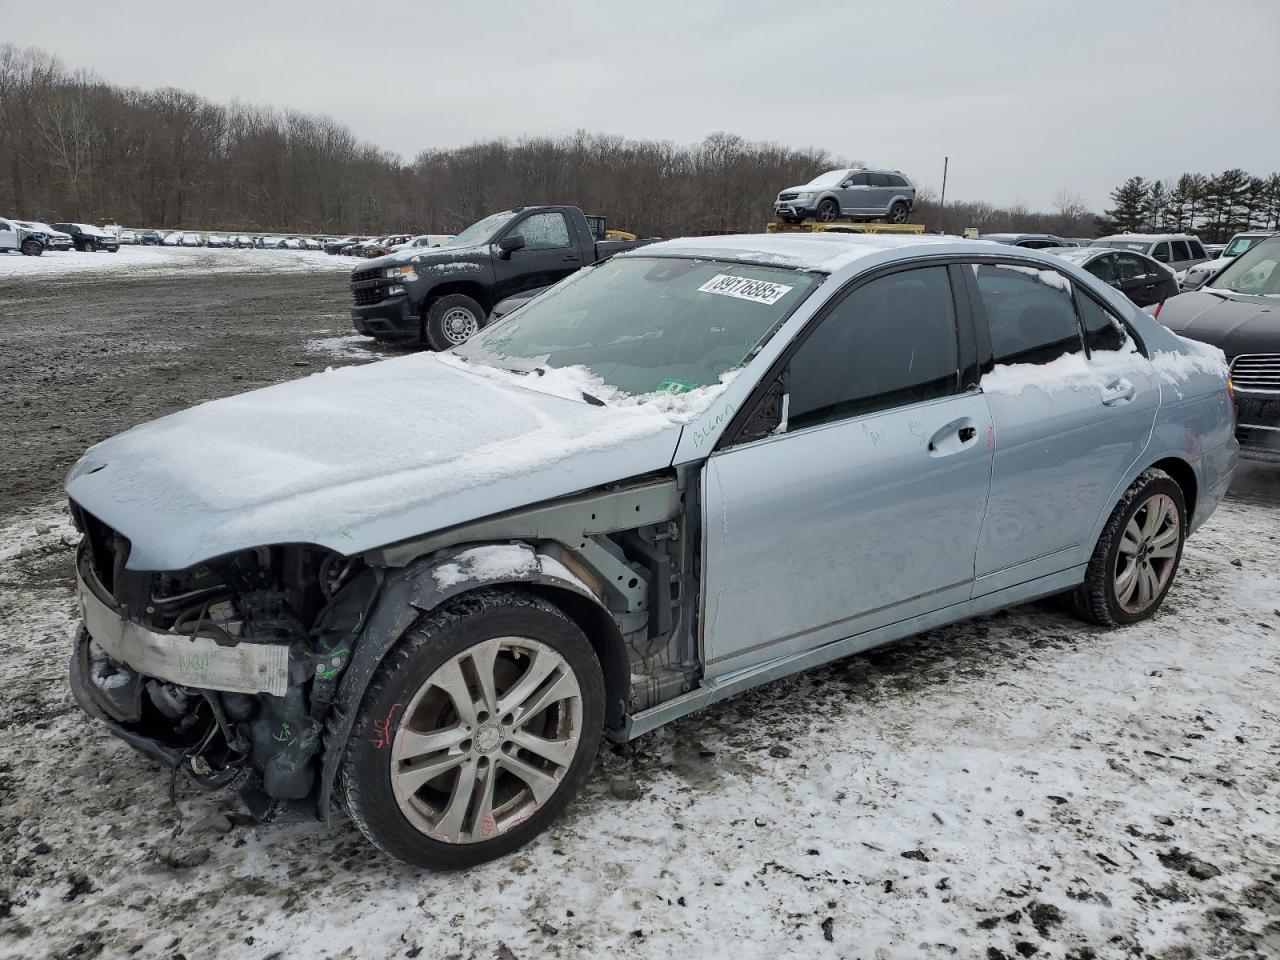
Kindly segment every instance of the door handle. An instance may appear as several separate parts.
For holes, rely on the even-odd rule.
[[[927,446],[930,456],[943,456],[955,453],[969,446],[976,440],[978,432],[976,427],[971,420],[965,418],[948,423],[937,431],[930,439]]]
[[[563,262],[580,262],[580,257],[571,254],[563,257]]]
[[[1122,377],[1106,383],[1102,390],[1102,403],[1109,406],[1132,400],[1136,394],[1136,388],[1132,382]]]

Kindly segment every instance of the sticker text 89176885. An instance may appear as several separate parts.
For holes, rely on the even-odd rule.
[[[774,304],[793,288],[792,286],[737,276],[718,274],[698,288],[700,292],[732,297],[765,304]]]

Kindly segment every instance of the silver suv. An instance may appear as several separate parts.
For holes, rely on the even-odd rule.
[[[808,218],[829,222],[843,218],[861,220],[883,219],[892,223],[905,223],[914,207],[915,189],[912,183],[898,170],[842,169],[825,172],[806,185],[788,188],[778,194],[775,203],[775,214],[787,223],[798,223]]]

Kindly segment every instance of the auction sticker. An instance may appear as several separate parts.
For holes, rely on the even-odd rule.
[[[698,292],[727,296],[770,305],[776,303],[791,290],[792,286],[743,277],[719,274],[698,288]]]

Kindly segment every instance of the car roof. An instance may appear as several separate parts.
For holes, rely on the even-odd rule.
[[[1111,241],[1154,242],[1168,240],[1195,240],[1199,243],[1199,238],[1193,235],[1182,233],[1154,233],[1150,234],[1130,233],[1122,233],[1097,238],[1094,242]]]
[[[833,273],[864,259],[898,250],[908,251],[929,246],[947,246],[955,249],[946,252],[990,254],[997,245],[987,241],[968,241],[953,236],[920,234],[904,235],[882,234],[851,234],[824,232],[819,233],[767,234],[749,234],[680,238],[647,245],[618,255],[622,257],[656,256],[729,260],[794,269]]]

